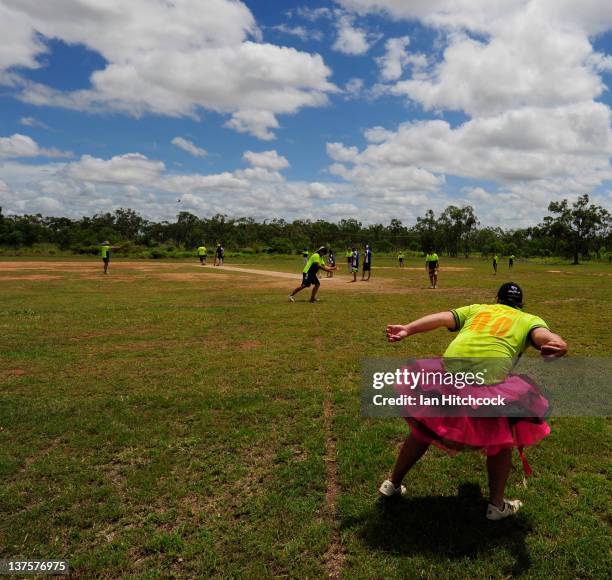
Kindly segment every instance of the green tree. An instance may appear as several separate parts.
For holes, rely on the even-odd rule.
[[[547,216],[543,221],[551,233],[557,237],[566,238],[572,251],[574,264],[578,264],[580,252],[587,257],[598,234],[604,232],[610,217],[609,212],[600,206],[589,203],[589,196],[585,193],[570,207],[566,198],[559,202],[551,202],[548,207],[548,211],[556,215],[556,217]]]

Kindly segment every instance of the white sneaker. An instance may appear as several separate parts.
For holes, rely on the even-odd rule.
[[[379,493],[383,496],[387,497],[391,497],[397,495],[406,495],[406,488],[403,484],[397,487],[389,480],[385,480],[381,485],[379,489]]]
[[[519,500],[508,500],[504,499],[504,505],[502,510],[493,504],[489,504],[487,509],[486,518],[493,521],[500,520],[505,518],[516,514],[522,506],[524,504]]]
[[[288,298],[289,302],[294,303],[295,301],[293,297],[294,296],[289,295]]]

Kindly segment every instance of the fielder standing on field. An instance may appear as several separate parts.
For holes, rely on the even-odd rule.
[[[197,250],[200,263],[203,267],[205,265],[207,256],[207,249],[204,245],[200,245]]]
[[[429,278],[430,282],[430,288],[433,289],[437,288],[438,275],[439,267],[439,258],[436,252],[430,249],[426,256],[425,261],[425,266],[428,273]]]
[[[371,274],[371,269],[372,255],[371,248],[366,244],[364,252],[363,268],[362,275],[362,281],[369,281]],[[367,271],[367,279],[365,277]]]
[[[103,273],[108,275],[108,271],[110,260],[111,250],[118,249],[118,246],[111,246],[109,241],[105,241],[101,243],[100,251],[104,266]]]

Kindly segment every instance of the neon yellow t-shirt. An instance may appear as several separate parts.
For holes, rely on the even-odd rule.
[[[102,258],[106,258],[110,255],[109,254],[111,247],[107,245],[102,245],[101,248],[101,254]]]
[[[450,311],[454,317],[459,334],[449,345],[443,355],[444,359],[477,359],[470,362],[471,369],[484,371],[486,385],[504,380],[512,368],[515,361],[528,348],[531,331],[537,328],[548,328],[546,322],[539,317],[524,312],[519,309],[500,304],[485,305],[475,304]],[[467,371],[467,361],[447,361],[447,371],[457,364],[457,370]],[[489,359],[489,362],[477,361],[483,358]]]
[[[198,247],[198,255],[203,256],[204,256],[207,254],[207,250],[205,246],[202,246]]]
[[[493,262],[498,262],[498,255],[495,255],[493,258]]]
[[[303,273],[309,273],[309,270],[315,265],[314,273],[316,273],[321,265],[325,265],[324,261],[319,254],[315,252],[309,258],[304,268],[303,269]]]
[[[425,260],[427,263],[440,261],[438,256],[435,252],[431,254],[427,254]]]
[[[352,252],[351,250],[347,250],[345,253],[345,257],[347,258],[351,258],[352,256]]]
[[[520,355],[529,345],[529,336],[531,331],[537,328],[549,328],[542,318],[524,312],[516,308],[500,304],[483,305],[476,304],[456,309],[451,311],[455,319],[458,334],[448,347],[444,354],[445,358],[495,357],[506,358],[514,358]]]
[[[404,254],[403,252],[399,252],[398,255],[398,259],[402,259],[404,258]]]

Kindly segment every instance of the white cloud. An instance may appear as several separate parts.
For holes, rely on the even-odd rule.
[[[25,126],[45,129],[49,129],[49,126],[33,117],[21,117],[19,120],[19,124]]]
[[[333,45],[333,49],[348,55],[361,55],[366,53],[369,49],[371,45],[368,33],[364,30],[360,28],[354,27],[354,20],[349,14],[344,14],[339,17],[337,24],[337,37]]]
[[[345,88],[345,98],[349,99],[353,99],[359,97],[363,90],[364,82],[362,78],[353,77],[346,83]]]
[[[0,137],[0,159],[5,158],[46,157],[71,157],[72,153],[58,150],[54,148],[41,148],[33,139],[28,136],[16,133],[9,137]]]
[[[313,22],[318,20],[327,18],[328,19],[333,16],[333,11],[329,8],[326,7],[310,8],[306,6],[298,7],[295,12],[297,16]]]
[[[290,26],[286,24],[280,24],[272,27],[272,28],[277,31],[288,35],[298,37],[301,41],[306,41],[310,39],[316,40],[320,40],[324,37],[321,31],[314,29],[309,29],[303,26]]]
[[[269,150],[267,151],[258,152],[248,151],[244,152],[243,159],[248,162],[251,166],[277,171],[289,167],[289,162],[285,157],[280,155],[274,150]]]
[[[89,155],[83,155],[80,160],[65,165],[60,171],[63,177],[84,182],[133,185],[153,183],[165,170],[165,164],[160,161],[153,161],[138,153],[130,153],[122,155],[114,156],[107,160],[93,157]]]
[[[19,97],[29,103],[95,111],[114,110],[137,116],[152,113],[173,116],[197,116],[199,108],[234,115],[228,126],[268,139],[272,136],[270,130],[278,126],[276,115],[294,113],[304,107],[317,107],[327,103],[327,94],[338,90],[327,80],[331,73],[319,55],[259,42],[261,34],[250,11],[242,2],[223,0],[164,2],[108,0],[102,3],[91,0],[58,0],[52,5],[31,0],[2,0],[0,19],[0,35],[5,41],[0,49],[0,73],[14,66],[36,67],[45,47],[40,38],[58,38],[69,44],[83,44],[102,55],[107,61],[106,67],[91,74],[91,89],[64,92],[11,75],[1,75],[5,83],[9,81],[20,90]],[[258,122],[252,122],[253,111],[258,111]]]
[[[250,133],[262,140],[272,140],[276,137],[273,132],[268,129],[275,129],[279,127],[278,122],[273,114],[268,111],[247,109],[239,111],[233,114],[231,119],[225,125],[241,133]]]
[[[329,156],[336,161],[344,163],[349,162],[353,162],[357,157],[359,152],[357,147],[347,147],[340,143],[334,142],[326,144],[326,149]]]
[[[206,150],[197,146],[192,142],[182,137],[178,136],[172,139],[171,143],[177,147],[189,153],[194,156],[199,157],[204,157],[208,154]]]
[[[385,81],[391,81],[399,79],[402,75],[403,69],[408,62],[408,56],[407,48],[411,39],[407,36],[397,38],[391,38],[386,41],[385,46],[385,56],[375,59],[380,68],[381,76]]]
[[[329,186],[325,184],[317,182],[313,182],[308,185],[308,191],[311,197],[322,200],[333,199],[334,195],[334,190]]]

